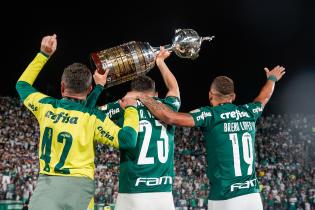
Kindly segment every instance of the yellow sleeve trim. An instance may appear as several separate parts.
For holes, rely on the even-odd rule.
[[[124,127],[127,126],[132,127],[137,133],[139,130],[139,117],[137,109],[134,107],[129,107],[125,109],[124,118]]]

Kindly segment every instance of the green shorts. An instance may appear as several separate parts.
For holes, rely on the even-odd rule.
[[[31,197],[29,206],[29,210],[86,210],[91,199],[94,195],[95,189],[94,185],[94,181],[88,178],[82,177],[53,176],[39,175],[39,177],[34,193]]]

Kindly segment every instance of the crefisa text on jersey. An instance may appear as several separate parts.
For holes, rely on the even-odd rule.
[[[56,113],[55,113],[51,111],[47,111],[45,115],[45,117],[50,119],[53,120],[53,123],[57,123],[60,122],[64,123],[77,124],[78,118],[79,117],[74,117],[67,115],[69,114],[64,112]]]

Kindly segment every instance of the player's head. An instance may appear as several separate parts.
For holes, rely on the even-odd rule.
[[[216,106],[220,104],[227,103],[231,103],[235,100],[234,85],[233,80],[228,77],[224,76],[217,76],[213,81],[210,88],[209,95],[209,99],[212,106]]]
[[[156,95],[155,84],[155,82],[149,77],[145,75],[142,75],[137,77],[131,81],[131,91],[143,92],[144,93],[152,95]]]
[[[79,63],[73,63],[65,68],[61,79],[61,91],[63,96],[79,96],[86,97],[88,93],[92,90],[92,75],[90,70],[86,65]]]

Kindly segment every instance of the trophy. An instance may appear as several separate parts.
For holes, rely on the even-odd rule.
[[[92,64],[94,64],[100,73],[104,73],[105,69],[109,69],[109,71],[105,88],[120,84],[133,79],[139,75],[144,75],[155,66],[155,59],[160,50],[160,47],[152,47],[148,42],[130,41],[132,42],[125,43],[118,46],[107,49],[97,52],[91,53]],[[207,37],[200,37],[197,32],[191,29],[177,29],[171,44],[163,47],[169,51],[174,52],[176,55],[182,58],[194,59],[198,57],[202,42],[206,40],[211,41],[215,36]]]

